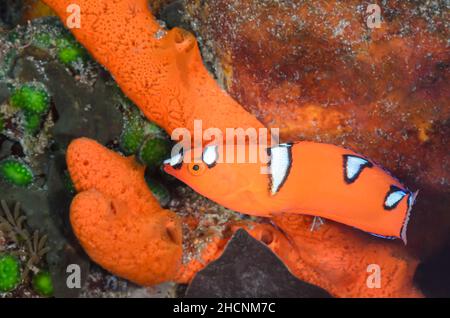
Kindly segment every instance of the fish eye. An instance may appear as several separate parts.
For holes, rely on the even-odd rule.
[[[199,163],[193,162],[195,163],[191,163],[188,165],[188,169],[191,174],[195,176],[202,175],[205,170],[205,164],[201,163]]]

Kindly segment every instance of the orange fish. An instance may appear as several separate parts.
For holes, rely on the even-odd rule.
[[[310,142],[284,143],[266,149],[267,159],[259,155],[249,163],[256,146],[246,145],[209,145],[201,149],[189,149],[174,156],[164,162],[164,170],[185,183],[199,193],[225,207],[245,214],[268,217],[283,213],[298,213],[327,218],[385,238],[401,238],[406,245],[406,234],[409,215],[417,194],[410,191],[396,179],[383,169],[364,157],[344,148],[328,144]]]

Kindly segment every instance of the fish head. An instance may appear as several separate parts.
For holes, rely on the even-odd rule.
[[[208,145],[204,147],[198,148],[184,149],[172,155],[171,158],[164,161],[164,171],[183,182],[197,192],[216,202],[221,203],[226,206],[227,200],[233,196],[237,196],[244,191],[248,186],[248,181],[254,179],[252,175],[257,174],[256,165],[248,164],[243,164],[236,160],[224,160],[228,152],[233,150],[233,158],[237,157],[239,151],[237,146]]]
[[[165,160],[163,168],[165,172],[180,180],[198,192],[204,195],[213,193],[217,195],[221,195],[227,192],[230,188],[228,184],[219,184],[218,180],[222,178],[225,173],[225,171],[230,170],[231,167],[219,163],[219,145],[211,145],[206,147],[192,148],[187,150],[182,148],[178,153],[172,154],[171,158]]]

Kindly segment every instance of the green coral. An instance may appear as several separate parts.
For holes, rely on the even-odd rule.
[[[34,276],[32,281],[33,287],[36,292],[42,296],[44,296],[49,297],[53,295],[54,291],[52,279],[50,273],[46,271],[43,271]]]
[[[86,50],[80,45],[68,30],[64,29],[61,23],[55,18],[51,17],[37,20],[34,20],[26,30],[25,36],[26,40],[26,43],[31,43],[31,45],[44,51],[51,55],[52,57],[56,57],[60,62],[66,65],[70,65],[75,62],[80,61],[85,61],[89,57]]]
[[[148,121],[141,116],[139,112],[131,111],[125,116],[124,125],[120,139],[120,145],[122,149],[127,155],[134,154],[138,155],[142,162],[148,165],[159,165],[165,155],[166,155],[169,148],[169,143],[162,129],[154,123]]]
[[[139,154],[139,158],[141,162],[150,167],[156,167],[161,165],[163,161],[167,156],[170,151],[170,144],[168,140],[160,137],[155,136],[151,136],[145,141],[140,149]]]
[[[25,121],[24,125],[25,129],[26,132],[30,134],[34,134],[39,130],[42,120],[41,116],[38,114],[33,113],[29,113],[27,112],[24,117]]]
[[[19,87],[12,89],[12,93],[10,99],[10,103],[13,107],[20,108],[24,113],[24,131],[30,134],[34,134],[38,132],[42,122],[43,117],[48,111],[50,107],[50,98],[45,86],[39,83],[27,83]]]
[[[33,180],[33,174],[30,168],[24,163],[18,160],[14,159],[6,159],[0,162],[0,177],[10,183],[17,186],[25,187],[31,184]]]
[[[7,292],[12,290],[16,288],[19,283],[21,278],[20,269],[20,264],[18,260],[14,256],[8,255],[2,255],[0,258],[0,292]]]
[[[33,38],[33,42],[37,47],[42,48],[47,48],[51,47],[52,43],[52,37],[47,33],[38,33],[40,34],[36,34]]]
[[[42,235],[36,230],[32,233],[30,233],[26,220],[26,216],[21,212],[20,203],[16,202],[13,208],[11,209],[5,200],[0,200],[0,229],[4,234],[4,236],[13,242],[17,250],[15,253],[21,257],[21,261],[23,262],[21,278],[23,285],[27,287],[31,276],[30,274],[43,266],[45,261],[45,256],[50,250],[46,244],[48,239],[47,235]]]
[[[120,143],[121,147],[125,152],[127,154],[131,154],[136,152],[143,141],[145,137],[144,132],[143,126],[139,122],[135,121],[126,121],[125,125],[120,138]]]
[[[64,37],[56,40],[56,45],[58,52],[57,54],[60,61],[65,64],[70,64],[79,60],[83,60],[85,56],[85,52],[81,45],[77,43],[74,39],[68,37]]]
[[[19,108],[25,111],[25,112],[39,115],[43,115],[48,111],[50,98],[45,88],[32,84],[25,84],[20,87],[14,90],[10,98],[11,105]]]

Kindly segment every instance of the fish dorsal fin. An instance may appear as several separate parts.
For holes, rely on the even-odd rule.
[[[408,193],[407,191],[401,189],[396,186],[392,185],[385,198],[384,204],[384,208],[387,210],[391,210],[395,208],[399,203]]]
[[[345,181],[349,184],[354,182],[359,176],[364,168],[369,168],[373,166],[373,164],[367,160],[361,157],[352,155],[344,155],[344,177]]]
[[[275,195],[281,188],[285,182],[289,174],[292,163],[292,144],[280,144],[274,147],[268,148],[268,153],[270,156],[269,168],[270,170],[270,191],[272,195]]]

